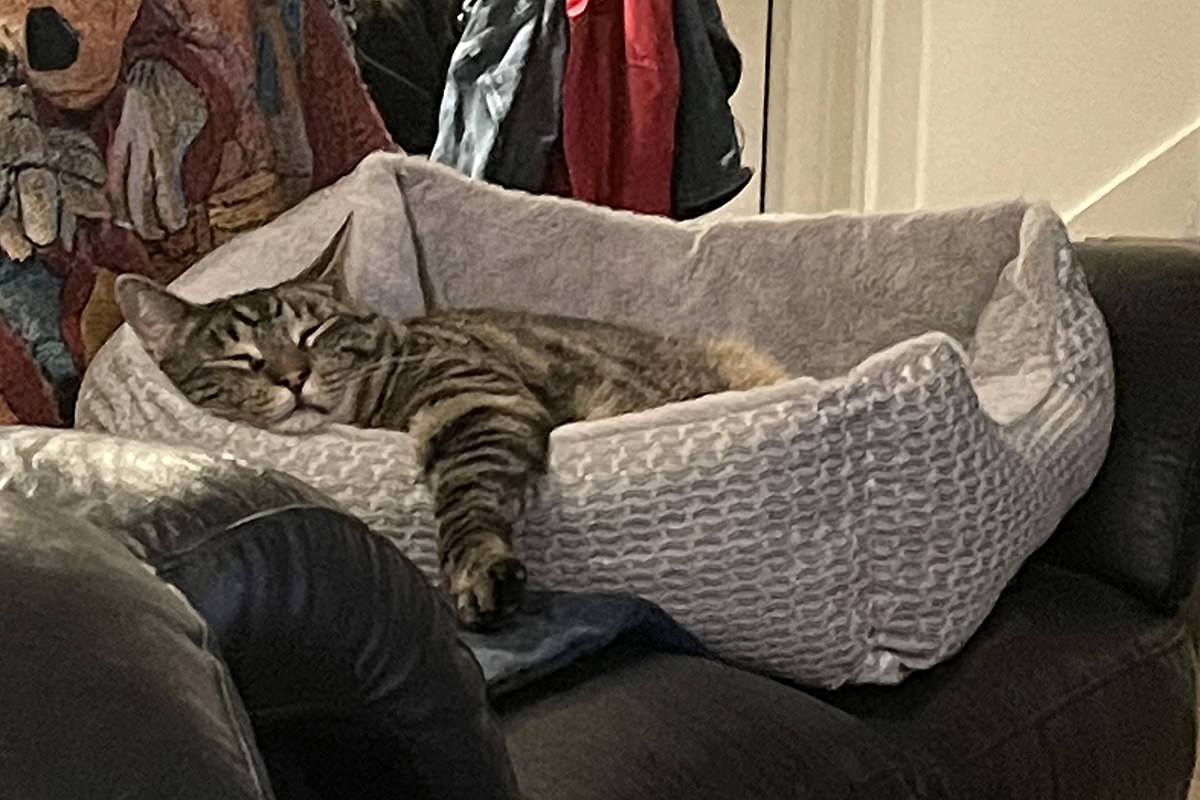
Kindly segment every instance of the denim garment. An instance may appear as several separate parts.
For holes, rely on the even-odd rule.
[[[439,131],[431,156],[432,160],[451,166],[473,178],[485,178],[489,160],[497,144],[500,130],[512,107],[538,33],[548,25],[548,18],[561,12],[555,3],[544,0],[491,0],[486,2],[476,2],[467,9],[468,18],[463,35],[452,56],[439,116]]]

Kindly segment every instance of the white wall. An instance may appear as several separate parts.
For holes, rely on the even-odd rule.
[[[771,47],[765,190],[766,210],[809,212],[860,206],[864,147],[863,127],[866,105],[864,70],[869,44],[869,4],[855,0],[774,0]]]
[[[1183,0],[841,0],[838,15],[821,13],[822,0],[775,0],[791,10],[790,29],[772,31],[784,61],[772,64],[772,116],[779,112],[789,130],[785,142],[770,148],[767,191],[773,210],[821,211],[838,206],[871,210],[960,205],[1019,195],[1049,201],[1072,221],[1075,234],[1200,235],[1200,1]],[[848,162],[823,168],[846,175],[847,193],[812,199],[812,174],[797,174],[795,166],[811,159],[813,145],[829,135],[812,130],[821,111],[851,120],[844,137],[856,142]],[[792,46],[796,40],[845,41],[848,14],[858,21],[857,60],[843,60]],[[823,70],[837,74],[835,97],[819,101],[796,73],[816,74]],[[826,146],[823,157],[840,158]]]

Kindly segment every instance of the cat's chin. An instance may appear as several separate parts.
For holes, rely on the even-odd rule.
[[[273,432],[288,435],[298,435],[320,431],[332,424],[332,419],[325,413],[309,408],[302,408],[296,410],[283,419],[270,424],[269,429]]]

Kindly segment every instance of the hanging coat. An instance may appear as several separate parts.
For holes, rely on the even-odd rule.
[[[354,4],[352,16],[354,52],[365,84],[394,141],[407,153],[428,155],[437,136],[439,111],[451,55],[461,33],[457,18],[461,4],[456,0],[372,0]]]
[[[675,34],[679,52],[681,81],[676,133],[672,196],[674,217],[680,219],[693,218],[725,204],[741,191],[751,180],[754,171],[742,164],[742,151],[729,101],[741,78],[741,58],[724,25],[716,0],[675,0]]]
[[[672,177],[675,149],[676,112],[679,100],[680,62],[676,47],[672,0],[566,0],[570,42],[563,86],[563,152],[574,197],[607,206],[664,215],[672,211]]]
[[[531,192],[544,191],[550,162],[561,135],[563,78],[568,42],[564,0],[545,0],[545,7],[534,35],[516,94],[507,116],[501,123],[499,134],[488,161],[485,176],[490,181],[506,187]]]

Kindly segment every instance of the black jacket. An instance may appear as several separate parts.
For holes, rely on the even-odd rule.
[[[409,154],[429,154],[437,135],[438,114],[451,54],[462,32],[460,18],[461,4],[456,0],[358,0],[353,16],[356,27],[353,37],[356,59],[373,100],[395,142]]]

